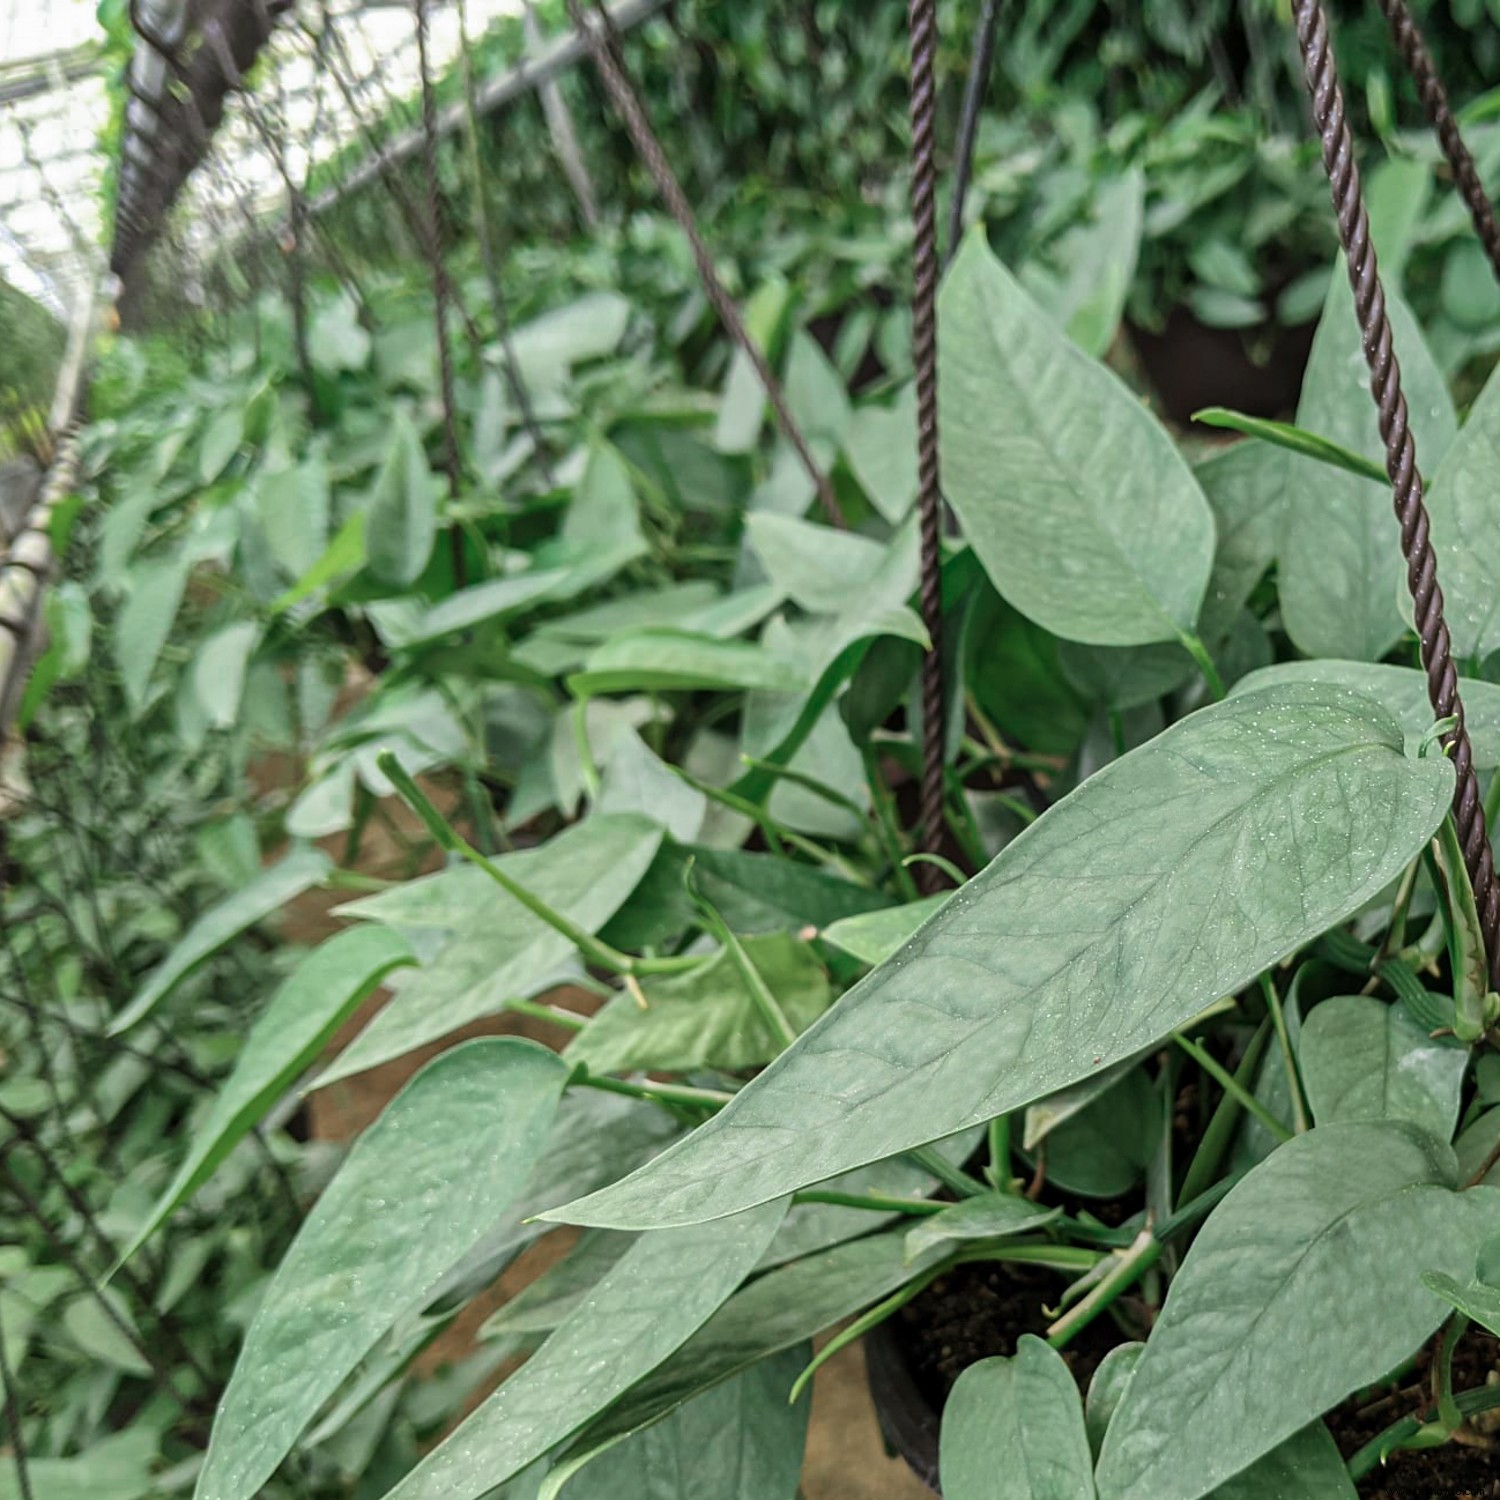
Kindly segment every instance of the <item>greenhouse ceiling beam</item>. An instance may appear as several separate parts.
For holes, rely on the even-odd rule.
[[[75,82],[102,73],[104,66],[102,50],[94,43],[85,43],[64,51],[37,58],[28,59],[22,64],[0,64],[0,105],[6,105],[64,88]]]
[[[523,60],[515,69],[477,88],[474,103],[480,115],[499,111],[572,68],[588,56],[588,41],[575,30],[534,59]],[[327,212],[352,194],[380,180],[389,168],[417,156],[423,148],[423,131],[415,128],[394,136],[378,153],[355,168],[347,177],[309,201],[306,209],[312,216]],[[622,34],[665,10],[673,0],[621,0],[608,8],[614,28]],[[462,102],[438,112],[434,126],[439,136],[458,132],[465,127],[466,107]]]

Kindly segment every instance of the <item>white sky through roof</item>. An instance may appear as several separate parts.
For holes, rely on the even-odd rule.
[[[97,272],[109,232],[100,201],[106,164],[97,141],[109,110],[102,76],[64,77],[60,63],[102,38],[93,0],[0,0],[0,276],[62,314]],[[209,239],[216,232],[205,211],[213,204],[219,225],[226,221],[226,194],[248,203],[255,214],[280,213],[284,206],[280,175],[233,95],[209,163],[190,179],[184,201],[187,235]],[[360,6],[357,0],[330,0],[370,118],[379,117],[388,98],[409,98],[419,87],[412,6],[401,2]],[[271,95],[286,90],[290,165],[299,177],[310,155],[322,160],[359,135],[338,87],[314,68],[306,39],[284,24],[271,42],[280,84],[267,81]],[[445,70],[459,52],[457,7],[432,0],[429,25],[434,72]],[[477,38],[498,15],[519,13],[522,0],[468,0],[469,33]]]

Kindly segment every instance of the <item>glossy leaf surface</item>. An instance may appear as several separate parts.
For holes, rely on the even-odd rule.
[[[1305,685],[1246,695],[1197,713],[1109,766],[1045,814],[719,1114],[643,1172],[553,1217],[624,1228],[697,1221],[734,1211],[979,1123],[1076,1082],[1159,1039],[1371,898],[1419,852],[1447,809],[1453,774],[1445,760],[1407,758],[1397,725],[1372,701],[1333,687]]]

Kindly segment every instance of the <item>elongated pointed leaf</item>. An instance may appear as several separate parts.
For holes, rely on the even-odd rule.
[[[906,1234],[906,1252],[909,1259],[916,1260],[934,1248],[958,1242],[1006,1237],[1040,1228],[1058,1217],[1061,1210],[1048,1208],[1012,1194],[990,1193],[967,1198],[936,1214],[919,1220]]]
[[[1093,1500],[1092,1456],[1085,1431],[1083,1407],[1075,1381],[1061,1355],[1033,1335],[1022,1334],[1014,1358],[984,1359],[962,1371],[943,1410],[941,1436],[941,1477],[945,1500]]]
[[[771,1271],[734,1295],[681,1349],[589,1426],[574,1445],[573,1454],[603,1450],[628,1435],[648,1428],[703,1392],[747,1370],[760,1361],[798,1345],[894,1291],[923,1271],[923,1263],[907,1264],[899,1232],[860,1239]]]
[[[1319,1420],[1277,1447],[1247,1469],[1213,1491],[1212,1500],[1357,1500],[1356,1489],[1337,1447],[1325,1424]]]
[[[1409,738],[1420,739],[1434,723],[1425,673],[1416,668],[1334,659],[1282,663],[1250,673],[1231,689],[1231,697],[1272,685],[1296,682],[1336,682],[1379,701],[1398,721]],[[1484,770],[1500,765],[1500,685],[1467,677],[1458,684],[1477,769]]]
[[[302,845],[262,873],[257,879],[201,915],[166,958],[151,973],[142,987],[108,1028],[108,1035],[118,1035],[143,1019],[186,975],[245,930],[275,913],[282,905],[324,880],[333,862],[318,849]]]
[[[1459,434],[1436,469],[1427,504],[1454,652],[1459,659],[1482,659],[1500,647],[1500,494],[1495,483],[1500,442],[1500,379],[1492,373]]]
[[[473,1020],[502,1010],[508,1001],[533,995],[540,983],[554,979],[575,956],[572,944],[477,870],[464,866],[344,907],[345,913],[402,927],[442,929],[452,934],[433,960],[408,978],[397,994],[317,1081],[318,1088],[402,1055]],[[580,926],[595,932],[625,902],[653,859],[662,837],[660,828],[635,814],[595,815],[539,848],[501,857],[496,863],[537,897]]]
[[[1328,685],[1300,685],[1246,695],[1197,713],[1105,769],[1047,812],[718,1115],[640,1174],[552,1216],[611,1228],[694,1222],[775,1197],[994,1117],[1075,1082],[1158,1040],[1361,905],[1398,874],[1431,837],[1451,798],[1452,770],[1442,758],[1409,759],[1396,723],[1372,701]]]
[[[1287,499],[1280,553],[1279,591],[1283,618],[1290,637],[1306,655],[1376,661],[1398,640],[1404,628],[1399,606],[1403,564],[1389,485],[1359,477],[1312,459],[1286,454]],[[1338,266],[1309,359],[1296,425],[1383,465],[1384,453],[1347,276]],[[1387,299],[1419,463],[1424,473],[1433,473],[1456,434],[1457,423],[1445,383],[1409,308],[1394,294]]]
[[[191,1147],[168,1190],[163,1194],[121,1258],[128,1259],[182,1202],[209,1178],[233,1148],[317,1056],[339,1026],[370,991],[393,969],[413,961],[408,944],[391,929],[366,925],[341,932],[310,954],[281,986],[250,1033],[235,1066],[206,1120],[193,1131]]]
[[[392,446],[378,474],[369,503],[365,533],[369,569],[380,582],[401,586],[411,584],[423,572],[431,553],[436,527],[433,481],[419,435],[409,419],[399,412],[395,418]]]
[[[808,670],[798,659],[757,645],[666,629],[641,631],[611,639],[590,655],[583,671],[568,677],[569,690],[579,697],[621,692],[759,689],[790,693],[811,685]]]
[[[1098,1472],[1100,1500],[1196,1500],[1267,1453],[1356,1389],[1376,1380],[1413,1352],[1438,1326],[1448,1310],[1420,1281],[1423,1268],[1466,1277],[1474,1268],[1479,1245],[1500,1227],[1500,1191],[1480,1187],[1460,1194],[1452,1149],[1406,1123],[1323,1125],[1279,1148],[1228,1194],[1203,1227],[1186,1258],[1107,1434]],[[1305,1338],[1310,1327],[1318,1327],[1317,1356],[1309,1358]]]
[[[785,1203],[757,1207],[727,1222],[645,1236],[632,1247],[527,1363],[391,1492],[390,1500],[477,1500],[562,1441],[664,1361],[711,1317],[760,1258],[785,1215]]]
[[[976,234],[970,235],[947,277],[940,297],[944,487],[967,536],[999,592],[1020,611],[1061,637],[1099,645],[1135,645],[1174,639],[1196,623],[1212,562],[1215,526],[1204,496],[1168,435],[1116,376],[1084,355],[1059,332]]]
[[[543,1145],[569,1070],[548,1050],[513,1037],[473,1041],[441,1056],[419,1073],[361,1138],[299,1232],[257,1311],[216,1419],[194,1500],[249,1500],[271,1476],[307,1423],[399,1317],[420,1307],[443,1277],[489,1230],[522,1186]]]
[[[796,1350],[755,1364],[740,1375],[704,1393],[661,1422],[578,1467],[558,1484],[550,1476],[538,1500],[560,1494],[563,1500],[751,1500],[794,1500],[800,1475],[811,1403],[807,1392],[790,1404],[787,1397],[810,1351]]]
[[[949,898],[945,893],[896,906],[841,919],[824,930],[820,936],[825,941],[864,963],[873,965],[883,962],[899,949]]]
[[[113,631],[113,653],[120,668],[122,682],[132,715],[138,716],[145,707],[152,673],[169,634],[183,596],[189,565],[182,555],[142,562],[130,572],[130,592],[116,619]]]
[[[1316,1122],[1320,1125],[1342,1120],[1406,1120],[1445,1141],[1451,1138],[1457,1122],[1469,1050],[1450,1040],[1432,1039],[1400,1003],[1388,1004],[1363,996],[1336,996],[1319,1004],[1304,1021],[1298,1050],[1302,1078]]]

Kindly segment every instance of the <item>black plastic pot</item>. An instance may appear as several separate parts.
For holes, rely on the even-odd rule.
[[[888,1447],[904,1461],[933,1494],[939,1496],[939,1447],[940,1415],[917,1387],[891,1323],[877,1325],[864,1338],[867,1379],[881,1432]]]

